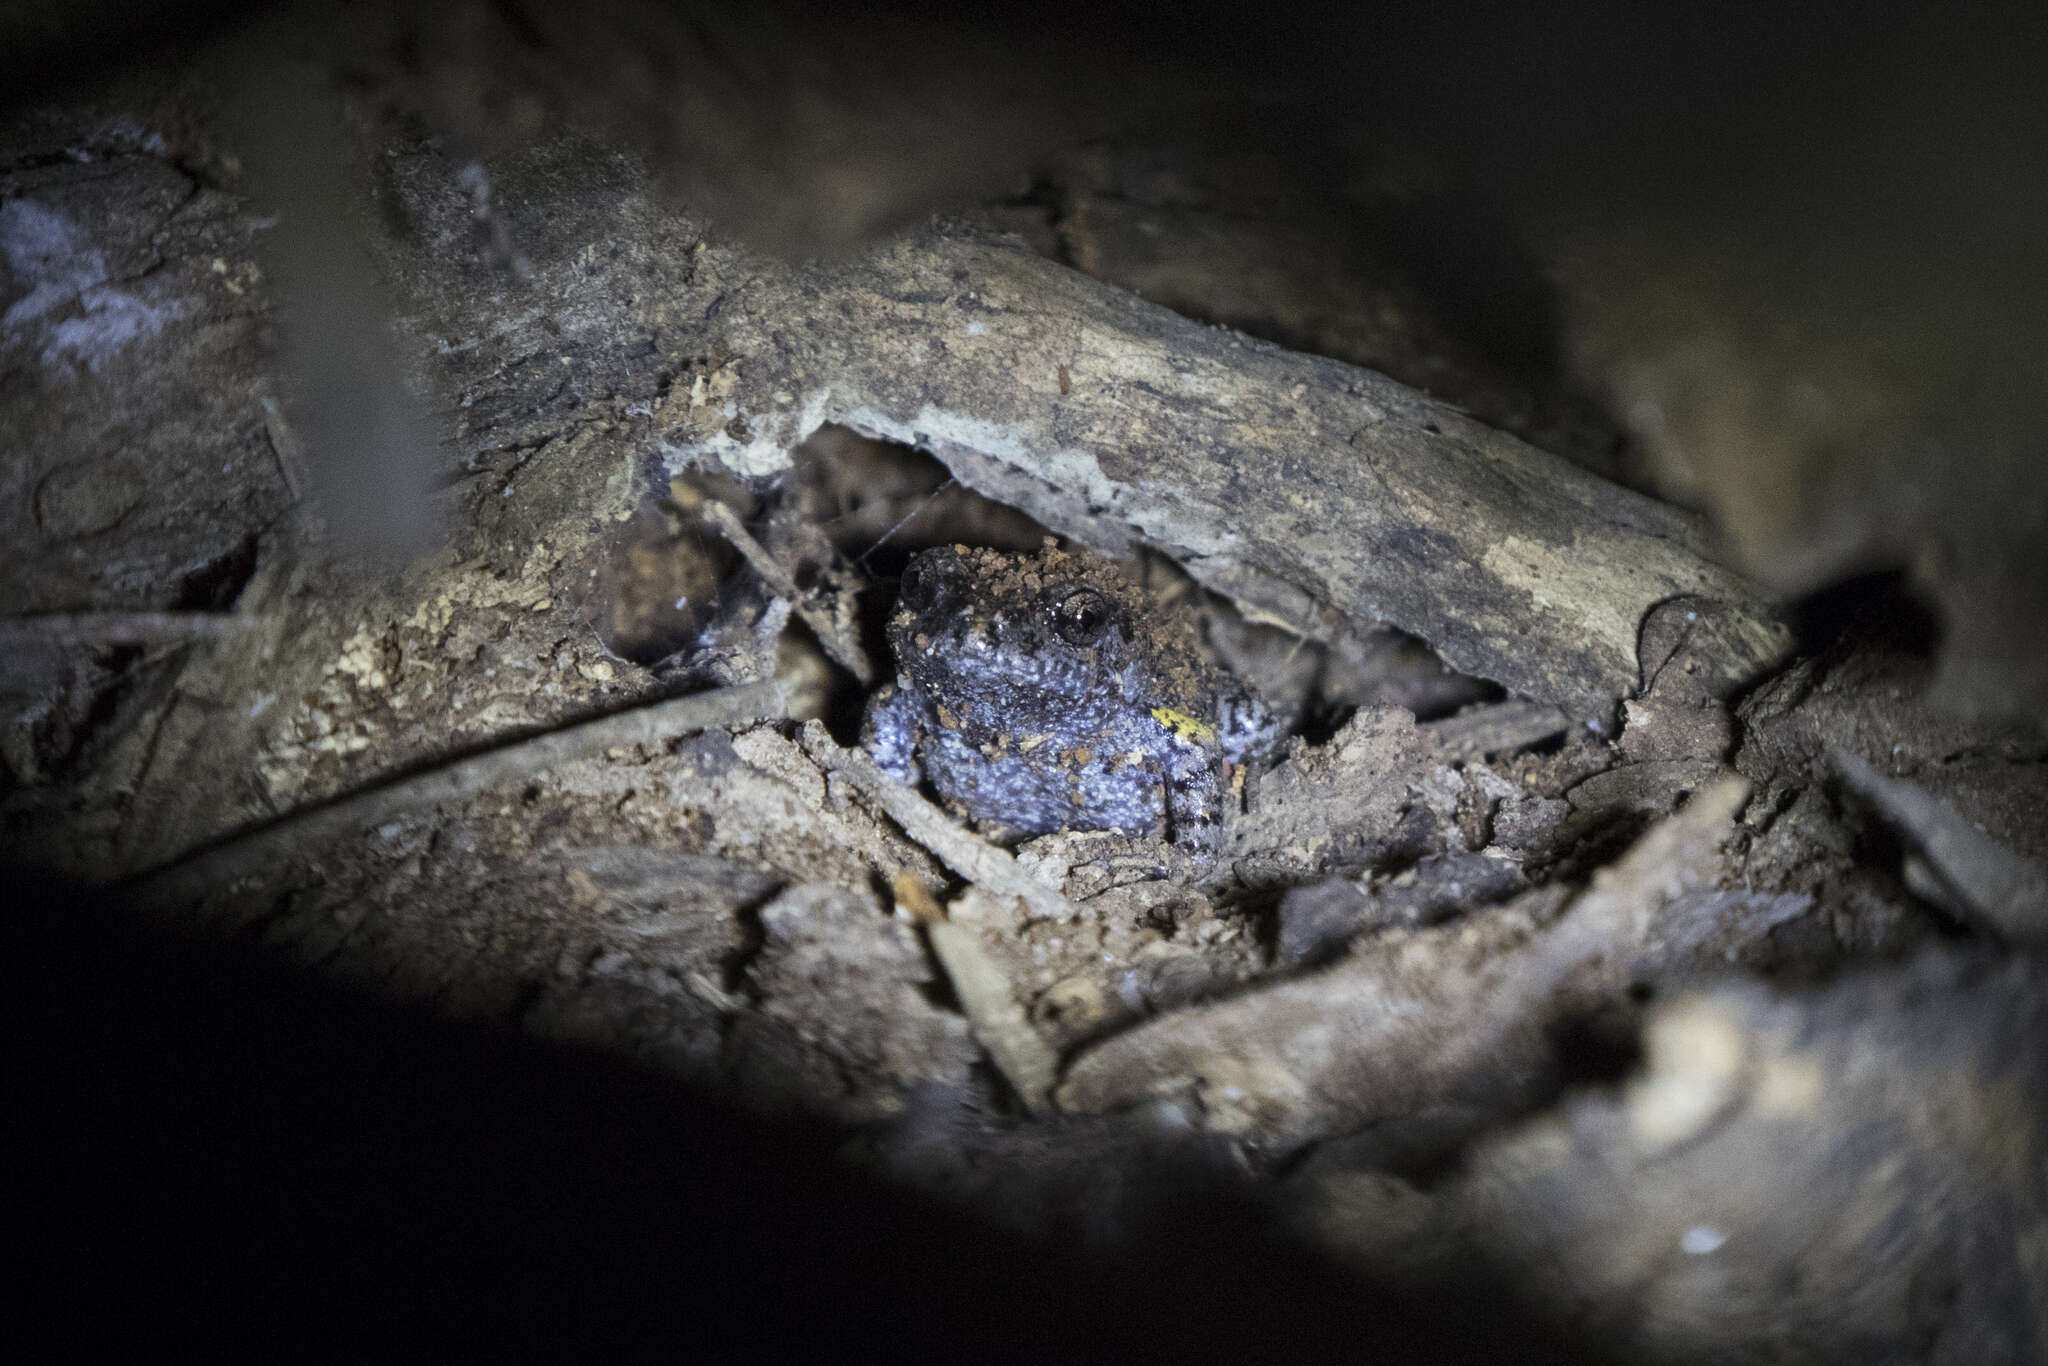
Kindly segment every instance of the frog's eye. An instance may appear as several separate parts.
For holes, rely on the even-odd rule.
[[[1082,588],[1070,592],[1057,603],[1052,612],[1052,620],[1055,631],[1066,642],[1079,646],[1094,644],[1114,621],[1114,608],[1105,596],[1092,589]]]

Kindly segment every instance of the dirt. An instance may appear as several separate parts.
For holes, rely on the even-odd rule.
[[[718,350],[719,310],[805,296],[807,275],[728,243],[668,206],[630,155],[572,136],[475,163],[445,139],[365,114],[351,126],[372,253],[400,300],[398,329],[442,434],[429,502],[441,543],[410,561],[364,552],[309,493],[289,383],[278,380],[258,205],[136,118],[84,112],[20,122],[0,144],[0,223],[8,256],[0,366],[10,618],[172,613],[195,627],[156,645],[43,643],[5,665],[5,826],[11,861],[109,887],[386,781],[679,692],[779,683],[783,716],[585,753],[500,788],[297,842],[154,914],[205,934],[242,936],[317,974],[534,1038],[572,1039],[744,1104],[842,1125],[855,1161],[1004,1223],[1117,1248],[1141,1241],[1160,1207],[1223,1189],[1283,1218],[1317,1252],[1418,1285],[1475,1261],[1495,1266],[1545,1315],[1610,1347],[1668,1360],[1700,1350],[2023,1361],[2048,1344],[2042,1150],[2039,974],[1967,912],[1915,893],[1902,832],[1840,783],[1828,755],[1848,751],[1926,790],[2019,859],[2048,860],[2040,743],[1930,704],[1931,653],[1883,614],[1852,621],[1759,676],[1743,631],[1700,598],[1624,623],[1633,680],[1608,721],[1507,696],[1428,652],[1322,600],[1316,639],[1273,631],[1226,594],[1198,599],[1218,651],[1301,687],[1305,730],[1271,761],[1238,773],[1221,858],[1128,834],[1060,832],[1014,845],[909,797],[894,806],[818,755],[861,706],[844,646],[876,651],[897,568],[923,544],[1034,545],[1045,528],[913,451],[826,427],[772,470],[742,459],[797,396],[754,393],[769,368]],[[1039,1112],[927,940],[928,902],[952,912],[1060,1072]],[[1203,225],[1152,197],[1100,196],[1061,230],[1082,268],[1131,274],[1129,213],[1163,263]],[[1470,384],[1474,410],[1542,436],[1579,400],[1532,394],[1443,341],[1438,381]],[[1286,337],[1368,361],[1389,303],[1370,289]],[[859,323],[801,312],[748,318],[734,336],[796,336]],[[788,580],[770,585],[704,516],[715,503]],[[1032,905],[970,870],[994,866],[1046,889]],[[1407,361],[1440,344],[1421,320],[1396,328]]]

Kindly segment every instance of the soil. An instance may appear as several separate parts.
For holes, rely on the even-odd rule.
[[[785,266],[675,210],[635,155],[582,135],[552,137],[482,160],[410,122],[359,109],[346,128],[355,217],[319,227],[333,252],[368,251],[388,295],[409,386],[435,437],[419,509],[431,547],[401,554],[327,497],[337,454],[306,434],[309,374],[280,339],[265,204],[172,119],[78,106],[16,119],[0,142],[0,513],[8,546],[0,814],[11,864],[109,889],[181,934],[247,941],[317,977],[519,1037],[572,1042],[762,1114],[825,1124],[846,1161],[1025,1235],[1120,1253],[1143,1247],[1179,1201],[1241,1198],[1317,1257],[1423,1289],[1484,1266],[1544,1320],[1635,1358],[2030,1360],[2048,1348],[2042,944],[2048,907],[1973,906],[1966,877],[1927,891],[1953,846],[1875,806],[1841,777],[1844,754],[1915,786],[2009,859],[2048,861],[2048,749],[2033,730],[1937,707],[1933,647],[1883,590],[1797,642],[1729,573],[1598,638],[1437,629],[1439,605],[1386,625],[1320,560],[1287,587],[1312,613],[1281,621],[1250,574],[1166,550],[1259,535],[1140,462],[1009,502],[998,495],[1080,447],[1024,450],[994,479],[954,425],[922,451],[802,415],[812,365],[867,345],[857,301],[885,267]],[[1047,533],[1124,550],[1131,574],[1194,602],[1209,650],[1292,699],[1301,730],[1276,757],[1233,773],[1227,842],[1213,858],[1138,835],[1068,831],[1019,842],[872,782],[850,747],[901,565],[936,543],[1032,548]],[[1300,214],[1277,237],[1218,187],[1244,184],[1226,161],[1139,177],[1106,145],[1081,164],[1045,249],[1109,283],[1138,284],[1197,321],[1131,313],[1168,340],[1226,322],[1431,386],[1488,422],[1615,471],[1616,429],[1580,394],[1536,386],[1451,335],[1401,279],[1361,273],[1341,292],[1248,279],[1232,262],[1289,257]],[[753,705],[771,687],[772,707],[528,763],[534,738],[681,694]],[[970,262],[993,227],[1039,215],[1045,196],[990,202],[970,224],[903,238],[885,261]],[[1690,565],[1689,523],[1647,501],[1613,523]],[[1598,482],[1531,449],[1500,505]],[[1056,311],[1082,296],[1029,293],[1044,263],[1005,238],[1004,298]],[[437,796],[414,781],[485,753],[493,779]],[[1620,570],[1542,590],[1606,605]],[[1245,339],[1248,374],[1292,362]]]

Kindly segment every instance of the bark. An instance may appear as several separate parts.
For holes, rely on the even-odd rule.
[[[1701,524],[1686,514],[1615,486],[1377,374],[1192,322],[991,237],[942,225],[848,263],[737,273],[707,308],[727,356],[716,400],[722,424],[668,445],[673,457],[714,457],[743,474],[766,474],[786,466],[789,448],[827,421],[931,451],[971,488],[1022,507],[1051,528],[1111,554],[1144,545],[1177,559],[1201,582],[1264,617],[1317,636],[1340,624],[1390,623],[1423,638],[1454,666],[1585,718],[1603,718],[1639,687],[1638,632],[1652,607],[1679,598],[1720,619],[1721,674],[1744,679],[1782,652],[1786,636],[1750,587],[1711,557]]]

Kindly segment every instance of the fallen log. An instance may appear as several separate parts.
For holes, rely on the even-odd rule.
[[[1652,608],[1679,599],[1716,619],[1717,669],[1730,682],[1750,677],[1783,652],[1788,638],[1755,591],[1711,556],[1703,524],[1687,513],[1618,487],[1380,375],[1190,321],[984,233],[940,224],[848,263],[727,269],[703,316],[724,364],[660,405],[666,453],[679,464],[710,457],[747,476],[785,469],[793,446],[826,422],[930,451],[969,487],[1022,508],[1051,528],[1109,554],[1150,546],[1259,617],[1319,637],[1335,625],[1389,623],[1423,638],[1455,667],[1597,723],[1641,685],[1638,632]]]

